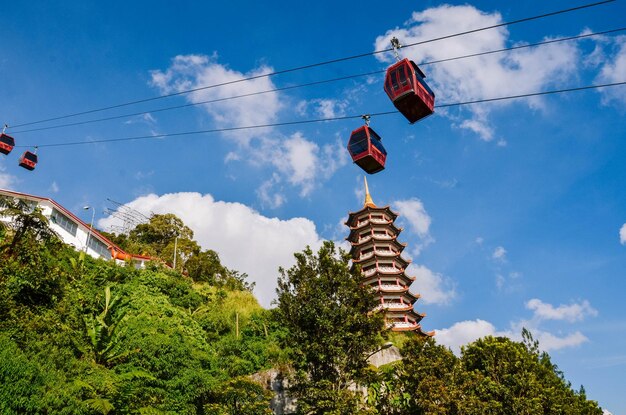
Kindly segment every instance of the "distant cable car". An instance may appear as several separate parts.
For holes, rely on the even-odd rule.
[[[5,131],[8,126],[5,124],[3,130],[2,128],[2,133],[0,133],[0,153],[7,155],[11,152],[15,145],[15,143],[14,138],[4,133],[6,132]]]
[[[356,164],[369,174],[373,174],[382,171],[385,167],[387,152],[382,144],[380,136],[369,126],[369,115],[364,115],[365,125],[358,128],[352,132],[347,147],[353,161]]]
[[[31,171],[34,170],[38,161],[38,157],[36,153],[36,149],[35,148],[35,152],[28,151],[28,150],[23,153],[19,160],[19,166]]]
[[[391,41],[398,62],[392,65],[387,69],[384,89],[396,108],[407,118],[410,123],[413,123],[434,113],[435,94],[424,81],[425,75],[414,62],[406,58],[401,60],[397,50],[401,47],[398,39],[394,37]]]

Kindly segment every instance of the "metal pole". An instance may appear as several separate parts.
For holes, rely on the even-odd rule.
[[[177,245],[178,235],[175,239],[174,255],[173,264],[173,269],[176,270],[177,249]]]
[[[92,216],[90,224],[86,241],[85,246],[84,252],[87,253],[88,247],[88,243],[89,243],[94,221],[95,215],[95,210],[93,207],[89,206],[84,206],[83,209],[86,210],[92,209]]]

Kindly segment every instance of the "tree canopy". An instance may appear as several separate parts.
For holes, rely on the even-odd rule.
[[[373,311],[377,302],[370,288],[360,283],[361,276],[360,271],[349,266],[349,255],[341,249],[337,250],[332,242],[325,242],[316,255],[308,247],[304,252],[295,254],[297,264],[288,270],[281,269],[278,281],[278,319],[289,332],[289,336],[285,338],[285,344],[292,352],[292,363],[296,371],[292,392],[299,398],[299,412],[314,414],[340,414],[361,413],[363,409],[359,395],[348,387],[358,384],[363,380],[368,356],[377,349],[382,341],[384,323],[382,313]]]
[[[0,214],[16,219],[0,230],[0,414],[142,414],[235,415],[270,414],[270,393],[251,376],[273,367],[292,374],[289,393],[298,399],[297,408],[299,414],[386,414],[397,415],[444,414],[564,414],[602,415],[597,403],[588,399],[583,387],[575,391],[547,354],[542,352],[526,330],[520,343],[501,337],[485,337],[463,347],[459,357],[434,340],[408,335],[394,335],[405,359],[376,369],[367,365],[367,357],[378,349],[386,336],[382,314],[373,311],[377,302],[371,290],[361,284],[359,269],[350,267],[349,256],[328,241],[315,253],[309,248],[295,255],[297,265],[279,272],[277,308],[269,310],[260,308],[242,274],[223,267],[215,251],[195,251],[176,271],[152,262],[145,270],[118,266],[111,261],[95,260],[62,244],[49,229],[41,212],[29,205],[3,201]],[[140,243],[163,254],[175,236],[193,238],[184,224],[172,216],[154,219],[155,229],[171,227],[157,232],[148,225],[131,235],[118,236],[124,244]],[[150,239],[160,234],[166,239]]]

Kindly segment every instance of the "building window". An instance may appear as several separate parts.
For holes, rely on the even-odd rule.
[[[51,216],[51,222],[58,225],[67,232],[73,236],[76,236],[77,228],[77,224],[64,215],[55,208],[53,208]]]
[[[89,238],[88,247],[106,259],[110,257],[111,255],[108,249],[107,250],[107,245],[102,242],[98,239],[93,236],[93,233]]]

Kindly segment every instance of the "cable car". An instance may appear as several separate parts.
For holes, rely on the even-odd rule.
[[[380,136],[371,128],[366,119],[366,125],[360,127],[352,132],[347,147],[353,161],[356,164],[369,174],[373,174],[382,171],[385,167],[387,152],[382,144]]]
[[[15,144],[14,138],[8,135],[3,133],[0,134],[0,153],[7,155],[12,151]]]
[[[415,63],[406,58],[390,66],[387,70],[384,89],[396,108],[407,118],[410,123],[413,123],[434,113],[434,108],[435,94],[430,88],[424,80],[425,75]]]
[[[408,120],[412,124],[434,113],[435,94],[430,88],[424,80],[425,75],[415,63],[406,58],[401,60],[397,50],[401,47],[398,39],[394,37],[391,41],[398,62],[392,65],[387,69],[384,89],[394,105]]]
[[[31,152],[27,150],[23,154],[20,158],[19,161],[19,166],[31,171],[34,170],[38,161],[38,157],[36,153]]]

